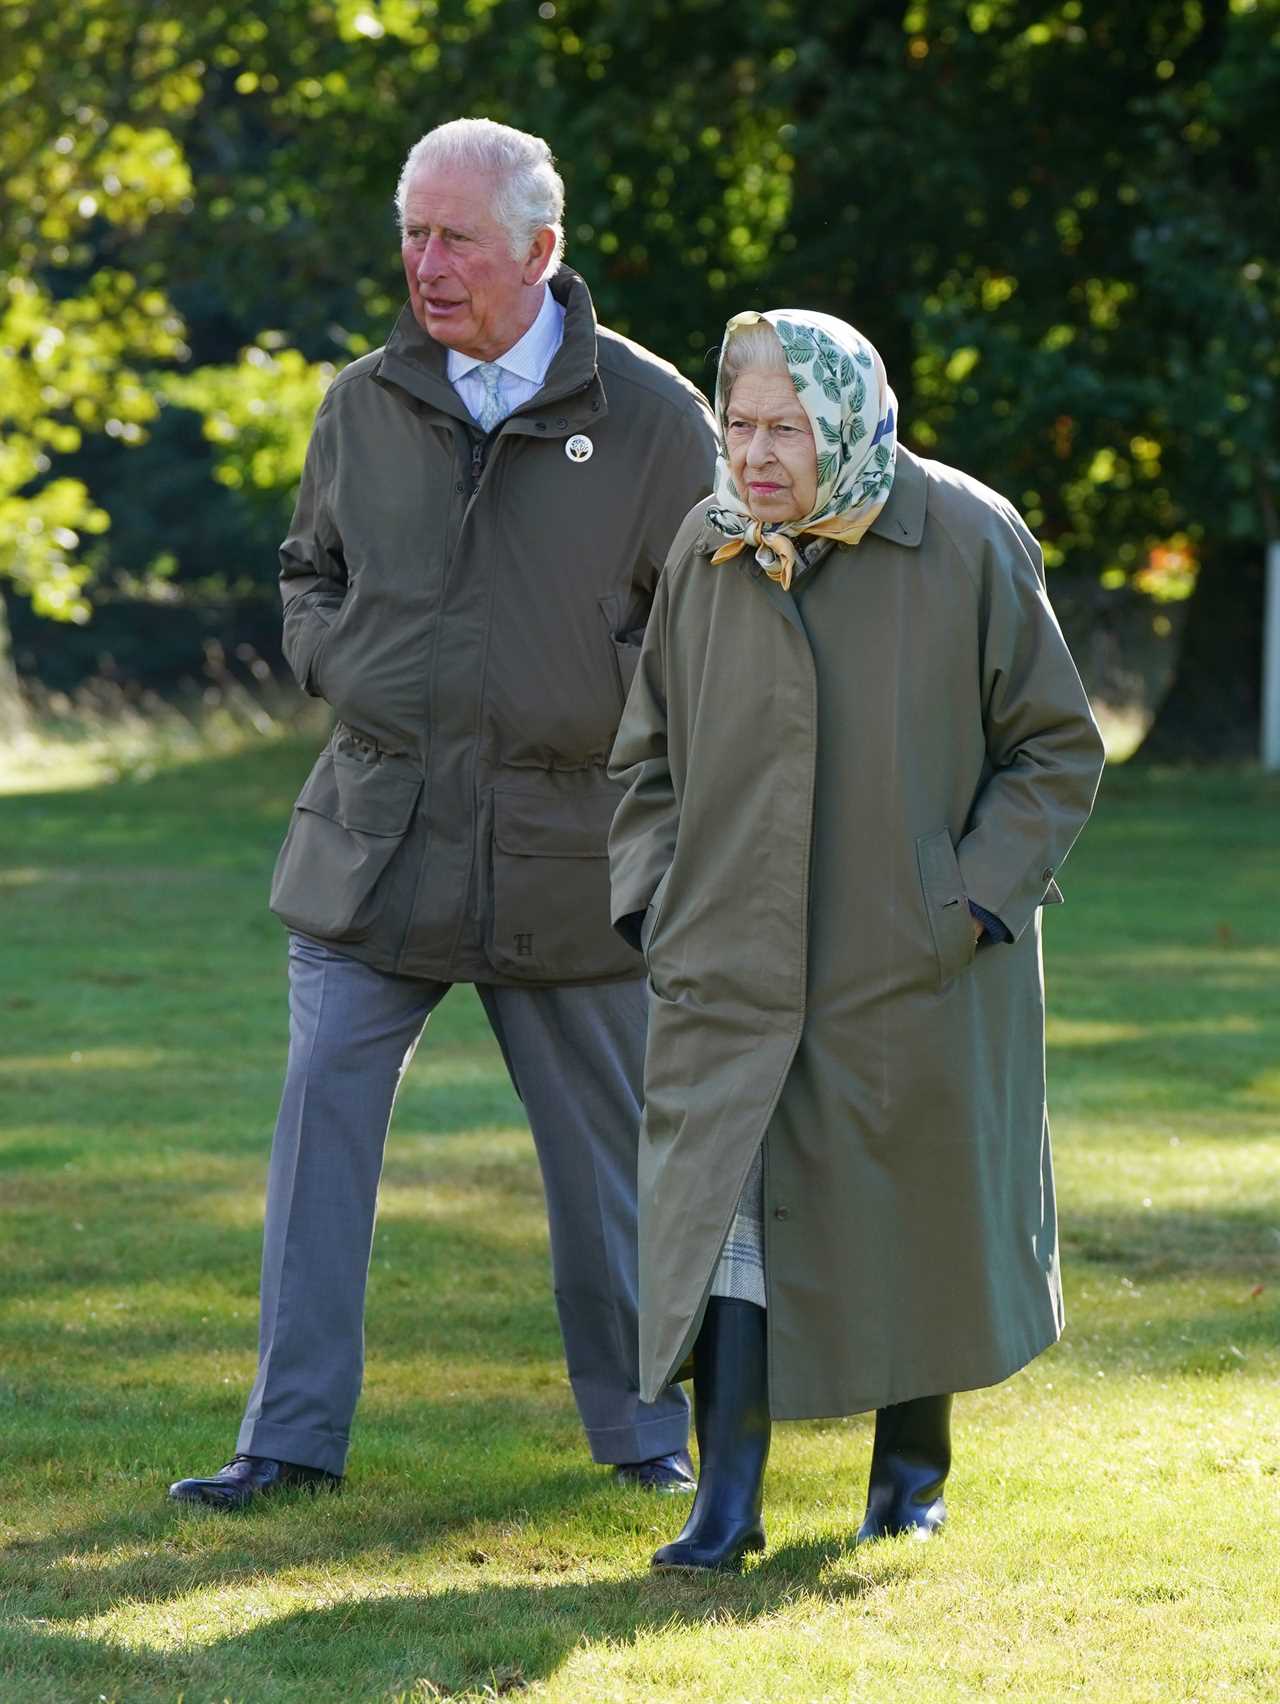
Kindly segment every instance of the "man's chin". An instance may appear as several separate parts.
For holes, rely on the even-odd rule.
[[[469,323],[466,315],[461,312],[437,312],[424,305],[420,322],[434,340],[449,348],[459,348],[466,340]]]

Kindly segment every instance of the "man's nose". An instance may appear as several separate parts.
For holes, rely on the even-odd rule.
[[[424,245],[416,269],[418,280],[423,281],[440,276],[445,269],[447,250],[443,241],[438,235],[432,234]]]

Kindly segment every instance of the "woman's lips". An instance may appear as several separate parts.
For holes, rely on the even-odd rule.
[[[774,494],[783,489],[780,485],[771,483],[753,482],[749,484],[749,489],[754,493],[765,496]]]

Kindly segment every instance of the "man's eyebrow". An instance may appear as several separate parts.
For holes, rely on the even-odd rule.
[[[425,215],[418,217],[406,217],[403,227],[404,231],[412,231],[428,229],[434,225],[430,217]],[[471,233],[457,226],[442,223],[436,227],[445,235],[452,237],[470,237]]]

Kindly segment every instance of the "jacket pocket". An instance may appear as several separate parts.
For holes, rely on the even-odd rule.
[[[371,934],[380,906],[379,884],[408,832],[424,785],[422,775],[398,760],[386,757],[362,757],[330,749],[322,754],[297,799],[289,832],[277,860],[269,907],[290,928],[326,941],[358,943]]]
[[[643,637],[643,629],[635,633],[620,631],[621,611],[621,600],[614,595],[599,598],[599,605],[607,627],[617,673],[617,680],[620,692],[620,706],[625,704],[637,668]]]
[[[953,844],[947,829],[916,839],[916,849],[920,880],[937,963],[937,986],[943,988],[969,966],[975,957],[976,943],[970,910]]]
[[[620,795],[603,789],[583,794],[554,796],[502,790],[493,792],[489,907],[486,922],[486,955],[495,970],[510,978],[541,983],[608,980],[643,974],[642,962],[611,927],[607,835]]]
[[[314,594],[301,594],[287,608],[284,615],[282,648],[300,686],[311,696],[324,697],[318,680],[321,656],[342,609],[342,602]]]

